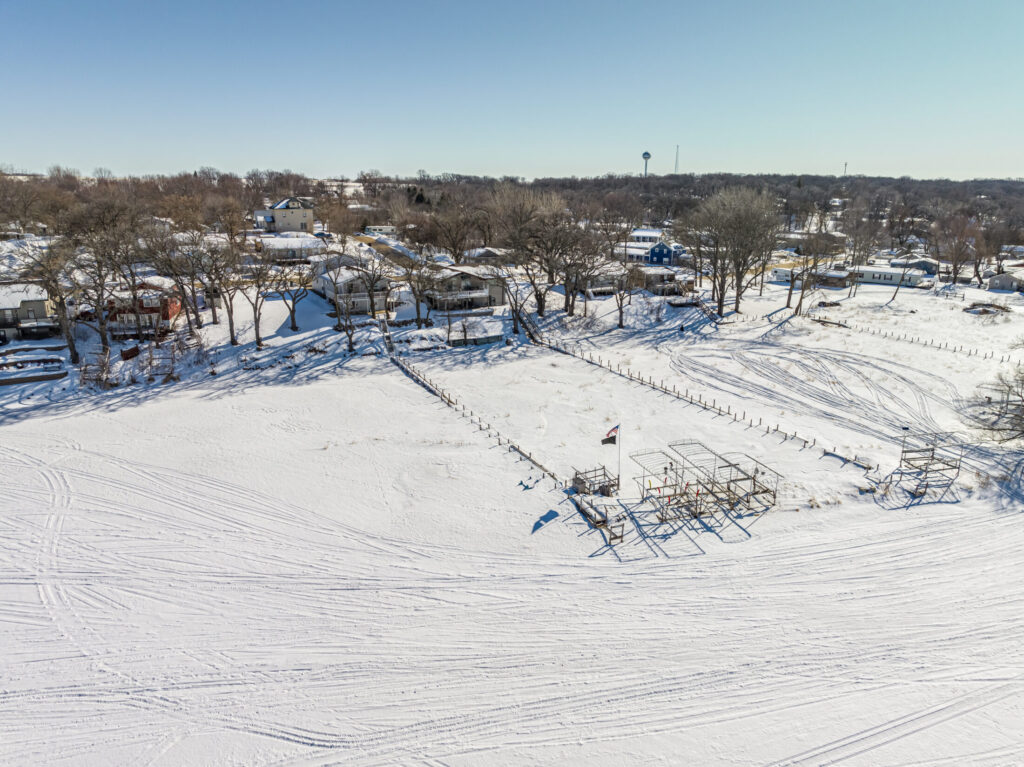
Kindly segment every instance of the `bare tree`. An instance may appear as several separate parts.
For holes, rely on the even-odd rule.
[[[567,315],[574,315],[577,298],[581,293],[584,297],[584,316],[587,315],[588,306],[587,302],[590,289],[596,277],[606,269],[608,264],[600,250],[598,241],[588,231],[584,231],[583,236],[574,239],[561,261],[561,279],[565,294],[564,309]]]
[[[976,229],[967,215],[962,212],[947,212],[939,217],[932,226],[932,241],[933,251],[937,258],[941,255],[950,265],[952,282],[957,285],[961,273],[973,256],[973,241],[976,235]]]
[[[514,266],[509,264],[499,264],[489,268],[487,277],[499,281],[508,300],[513,324],[513,334],[518,336],[520,329],[520,322],[525,306],[530,294],[528,290],[523,289],[516,274]],[[451,315],[448,311],[448,333],[450,342],[451,322]]]
[[[800,296],[793,314],[801,315],[808,291],[816,288],[821,276],[820,271],[830,265],[837,250],[837,241],[831,236],[825,233],[817,233],[808,237],[803,246]]]
[[[398,262],[403,270],[402,280],[409,288],[415,308],[415,317],[417,328],[422,328],[429,318],[430,310],[429,295],[438,289],[438,285],[440,269],[438,265],[421,257],[417,259],[403,259]],[[426,313],[424,316],[422,307],[426,306]]]
[[[141,276],[147,265],[144,261],[144,249],[139,246],[139,241],[127,239],[123,246],[112,253],[112,264],[117,273],[118,277],[129,297],[131,313],[134,324],[134,335],[137,339],[142,337],[141,296]],[[159,324],[154,329],[154,338],[158,334]]]
[[[530,234],[524,243],[525,251],[519,265],[530,283],[537,308],[537,315],[542,318],[545,314],[547,294],[553,286],[555,277],[570,254],[583,235],[581,228],[562,210],[557,207],[560,201],[551,197],[547,202],[547,209],[535,219]]]
[[[98,221],[97,225],[80,236],[79,241],[81,248],[77,250],[74,259],[74,273],[77,291],[93,309],[102,350],[106,353],[110,348],[109,328],[109,309],[114,300],[118,276],[117,264],[123,261],[135,248],[137,236],[135,232],[134,220],[125,211],[111,215],[110,219]]]
[[[917,231],[916,212],[913,206],[901,199],[896,199],[889,207],[886,220],[886,230],[890,239],[890,248],[901,249],[905,248],[909,240]]]
[[[448,251],[456,264],[460,264],[472,241],[477,228],[474,212],[461,196],[449,190],[442,207],[433,215],[434,238],[437,245]]]
[[[72,274],[75,262],[75,247],[67,238],[56,238],[45,248],[23,248],[19,253],[19,279],[38,284],[45,290],[54,304],[62,335],[68,347],[71,364],[76,365],[81,361],[77,348],[73,324],[68,312],[68,300],[73,297],[74,285]]]
[[[384,294],[385,306],[383,310],[387,311],[387,304],[391,292],[393,288],[392,281],[396,276],[396,270],[387,259],[381,256],[374,256],[364,261],[358,266],[354,267],[365,287],[368,295],[369,311],[371,317],[376,317],[377,312],[376,299],[378,290]]]
[[[238,345],[234,316],[234,298],[240,288],[239,274],[246,245],[244,213],[242,206],[235,197],[218,197],[206,200],[206,220],[219,230],[222,240],[207,241],[202,267],[202,271],[215,294],[222,298],[224,311],[228,319],[230,345]],[[216,307],[214,298],[213,321],[217,321]]]
[[[1015,368],[1011,373],[1000,373],[994,385],[997,402],[987,403],[987,413],[982,418],[981,424],[992,438],[1000,442],[1009,442],[1024,439],[1024,368]]]
[[[852,266],[858,266],[863,265],[878,247],[880,234],[878,222],[872,218],[866,203],[861,199],[857,199],[844,213],[844,219],[843,228],[846,239],[846,253]]]
[[[618,329],[624,329],[624,308],[630,300],[634,292],[644,286],[644,278],[640,269],[632,265],[622,267],[622,273],[616,281],[614,296],[618,314]]]
[[[37,185],[16,179],[0,172],[0,224],[12,223],[20,233],[32,229],[39,215],[41,199],[41,190]]]
[[[250,305],[253,316],[256,348],[260,349],[264,346],[260,326],[264,304],[269,293],[273,288],[276,277],[277,267],[273,260],[272,254],[252,250],[247,253],[244,262],[242,278],[245,286],[239,291]]]
[[[760,275],[758,268],[767,263],[767,257],[774,248],[779,225],[775,201],[766,195],[744,188],[731,188],[718,193],[702,204],[699,216],[700,228],[704,233],[705,242],[710,244],[708,255],[712,270],[712,280],[720,316],[724,315],[725,292],[731,279],[734,290],[734,311],[739,312],[743,293]]]
[[[704,268],[704,257],[706,237],[703,227],[701,212],[696,210],[688,213],[686,217],[677,221],[673,229],[673,235],[691,252],[693,267],[695,271],[698,288],[703,286]]]
[[[241,246],[229,237],[224,243],[211,243],[206,249],[203,264],[203,271],[212,289],[214,306],[218,296],[222,299],[224,311],[228,320],[230,345],[238,345],[234,316],[234,298],[240,289],[239,274],[241,267]]]
[[[340,294],[336,290],[334,294],[334,301],[337,317],[336,329],[338,329],[345,333],[347,341],[347,350],[351,355],[355,350],[354,338],[355,330],[355,326],[353,320],[353,300],[350,293]]]
[[[281,299],[285,304],[289,312],[290,328],[293,332],[299,331],[296,314],[297,305],[308,296],[312,280],[310,269],[307,264],[290,264],[286,265],[280,265],[274,270],[270,291]]]

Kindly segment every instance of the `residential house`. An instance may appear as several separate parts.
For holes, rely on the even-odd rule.
[[[911,287],[927,287],[933,283],[924,271],[917,269],[910,269],[876,266],[860,266],[851,268],[851,273],[855,282],[889,285],[901,285]]]
[[[619,245],[616,250],[620,255],[624,255],[629,262],[665,265],[675,265],[686,259],[687,255],[684,247],[676,243],[660,240],[654,243],[630,241]],[[644,231],[658,231],[656,230],[640,230]]]
[[[683,295],[693,291],[695,283],[694,273],[682,269],[668,266],[648,265],[637,267],[643,278],[643,285],[644,289],[655,295],[672,295],[676,294]]]
[[[255,227],[266,232],[296,232],[313,234],[314,228],[314,207],[310,198],[286,197],[268,209],[254,211]]]
[[[905,266],[923,271],[927,274],[933,276],[938,275],[940,271],[940,263],[938,260],[924,256],[916,256],[912,255],[906,257],[893,259],[889,262],[889,266],[902,269]]]
[[[1000,274],[993,275],[988,282],[988,290],[1011,291],[1024,291],[1024,269],[1018,269],[1016,270],[1010,270]]]
[[[167,332],[172,328],[182,309],[182,298],[176,286],[166,278],[152,277],[137,283],[133,302],[132,290],[118,289],[108,304],[108,329],[113,337],[156,336]]]
[[[56,318],[55,308],[45,289],[38,285],[29,283],[16,283],[12,284],[0,284],[0,333],[6,341],[18,338],[38,338],[53,335],[59,332],[59,324]]]
[[[358,267],[364,266],[370,260],[377,257],[374,250],[362,243],[354,243],[354,247],[347,247],[342,251],[330,249],[312,256],[308,259],[311,269],[311,274],[314,279],[318,276],[322,275],[341,266]]]
[[[438,276],[439,287],[427,293],[426,299],[431,308],[445,311],[470,309],[502,305],[507,302],[503,283],[501,279],[490,274],[486,268],[470,266],[451,266],[443,268]]]
[[[272,254],[273,262],[283,264],[308,263],[316,256],[323,253],[327,250],[326,244],[319,238],[312,236],[305,236],[298,234],[284,234],[286,235],[262,237],[256,240],[255,247],[258,252],[264,252]]]
[[[628,238],[628,243],[641,243],[651,245],[660,242],[664,239],[664,235],[663,230],[651,228],[635,228],[630,234]]]
[[[505,264],[510,262],[510,251],[504,248],[488,247],[481,247],[468,250],[463,253],[464,263],[471,264]]]
[[[370,310],[370,294],[364,272],[353,266],[337,266],[313,277],[312,290],[333,305],[336,299],[343,305],[346,301],[350,307],[351,314],[367,314]],[[388,311],[394,309],[399,302],[397,297],[392,293],[390,281],[385,277],[374,282],[373,289],[374,308],[378,311]]]
[[[856,278],[855,273],[849,270],[824,266],[820,266],[815,270],[811,271],[813,277],[811,284],[817,287],[842,288],[851,286]],[[801,285],[804,269],[797,267],[775,267],[771,270],[769,280],[788,283],[793,279],[796,285]],[[899,274],[903,270],[896,270]],[[910,284],[908,281],[903,284]]]

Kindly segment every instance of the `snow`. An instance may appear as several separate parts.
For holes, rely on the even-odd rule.
[[[978,317],[961,310],[988,294],[968,289],[947,300],[929,292],[868,285],[807,296],[840,301],[827,315],[852,327],[825,326],[782,312],[787,288],[769,285],[726,324],[711,325],[692,309],[668,309],[658,299],[635,297],[620,331],[614,301],[588,301],[587,317],[541,319],[546,337],[715,400],[718,404],[818,441],[813,447],[694,405],[574,357],[524,343],[414,352],[404,359],[460,400],[450,408],[380,356],[379,330],[360,331],[359,353],[348,357],[322,300],[312,295],[299,306],[300,333],[291,333],[281,301],[267,300],[264,352],[223,347],[224,326],[204,328],[217,376],[198,370],[179,384],[82,391],[72,379],[26,387],[0,387],[0,762],[7,764],[702,764],[1015,764],[1024,760],[1022,461],[1019,451],[971,437],[962,478],[943,501],[907,505],[897,496],[859,492],[896,465],[902,426],[965,431],[962,401],[1006,366],[998,361],[1019,335],[1024,298],[1007,296],[1008,316]],[[575,511],[563,492],[495,438],[512,439],[560,476],[602,463],[614,472],[619,448],[599,440],[620,422],[625,498],[636,496],[628,453],[686,438],[753,456],[784,475],[778,507],[767,514],[659,527],[643,518],[613,550]],[[870,328],[1000,353],[991,359],[870,333]],[[881,466],[875,473],[822,454],[821,445]],[[395,339],[437,337],[436,330],[395,330]],[[243,345],[253,337],[240,300]]]
[[[321,251],[326,250],[326,246],[323,241],[319,238],[299,233],[291,233],[299,236],[266,236],[259,239],[263,247],[268,249],[281,250],[303,249]]]
[[[41,287],[34,284],[0,284],[0,308],[7,309],[17,309],[25,301],[43,301],[47,299],[47,292]]]

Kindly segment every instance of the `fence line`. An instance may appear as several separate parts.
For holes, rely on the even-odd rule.
[[[656,380],[652,377],[648,377],[627,367],[624,372],[621,367],[590,353],[586,353],[552,343],[546,343],[547,348],[578,359],[606,370],[664,394],[686,402],[716,414],[729,417],[733,423],[741,422],[752,428],[765,428],[765,434],[781,434],[784,441],[791,440],[802,441],[804,447],[813,447],[817,445],[816,438],[804,438],[795,431],[791,433],[781,429],[778,425],[765,425],[760,417],[756,423],[752,416],[748,419],[745,411],[733,411],[731,406],[720,407],[714,398],[710,402],[699,394],[693,395],[686,389],[681,393],[675,385],[666,385],[664,379]]]
[[[843,324],[826,317],[813,316],[807,315],[808,319],[819,322],[826,322],[832,324],[840,324],[844,327],[863,333],[952,352],[964,354],[969,357],[973,356],[982,359],[995,359],[995,351],[986,351],[945,342],[941,343],[932,339],[905,333],[900,333],[847,323]],[[1004,363],[1008,362],[1020,367],[1021,360],[1015,360],[1008,354],[1000,355],[999,362]]]
[[[482,431],[486,431],[488,435],[496,438],[498,445],[507,447],[508,452],[515,452],[538,469],[545,475],[554,481],[556,488],[566,487],[566,483],[520,445],[502,434],[490,424],[454,396],[410,364],[393,354],[388,356],[392,363],[429,392],[440,399],[460,416],[467,418]]]

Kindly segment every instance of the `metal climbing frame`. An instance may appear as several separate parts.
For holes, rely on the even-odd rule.
[[[677,456],[658,449],[640,451],[630,454],[630,459],[640,467],[642,473],[634,478],[641,492],[641,496],[655,505],[659,522],[663,522],[701,515],[707,511],[703,502],[706,497],[701,495],[701,485],[696,476],[687,474],[685,466]]]
[[[916,479],[916,486],[910,493],[919,497],[927,493],[929,489],[944,489],[950,487],[956,480],[960,473],[965,446],[961,439],[955,433],[943,432],[907,434],[903,439],[899,469],[902,475]]]
[[[618,490],[618,479],[608,473],[604,466],[600,466],[594,469],[586,470],[574,470],[572,486],[579,494],[610,496],[615,494]]]
[[[698,441],[688,440],[670,444],[670,449],[679,456],[685,476],[698,486],[699,491],[704,497],[703,504],[710,504],[717,508],[732,509],[742,508],[751,511],[766,511],[776,504],[780,474],[748,455],[739,453],[719,454]]]

